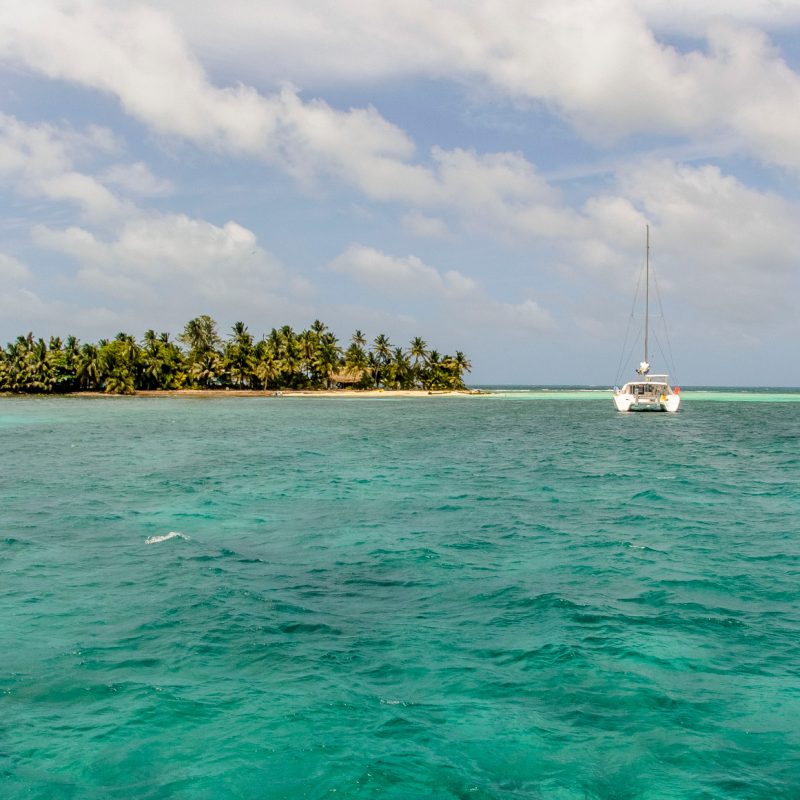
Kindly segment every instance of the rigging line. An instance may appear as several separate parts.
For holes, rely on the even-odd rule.
[[[618,385],[622,377],[623,364],[628,362],[639,339],[637,337],[626,357],[625,348],[626,348],[631,327],[635,318],[635,311],[639,295],[641,288],[642,278],[644,270],[639,270],[636,288],[632,303],[626,331],[615,380],[615,385]]]
[[[622,362],[628,363],[632,357],[635,349],[640,344],[642,337],[641,331],[639,332],[632,341],[630,348],[626,354],[623,350],[623,358],[621,358],[617,378],[615,381],[615,385],[619,385],[622,378]]]
[[[615,385],[619,384],[622,375],[623,363],[627,361],[626,356],[626,350],[629,336],[630,336],[631,327],[633,322],[633,318],[632,314],[628,321],[628,322],[618,365],[615,380]]]
[[[667,367],[672,375],[672,371],[670,367],[669,362],[660,337],[659,336],[657,331],[653,331],[652,335],[656,342],[657,348],[660,355]]]
[[[656,290],[656,297],[658,302],[659,310],[662,321],[664,336],[666,341],[668,354],[662,353],[668,365],[669,372],[673,377],[674,382],[678,383],[674,359],[672,352],[671,343],[669,336],[669,327],[667,324],[663,309],[660,291],[655,271],[653,269],[653,277]]]

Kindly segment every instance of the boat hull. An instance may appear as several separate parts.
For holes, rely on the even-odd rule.
[[[656,397],[638,397],[626,392],[617,392],[613,397],[616,410],[620,412],[661,412],[674,413],[678,411],[680,406],[680,395],[673,393]]]

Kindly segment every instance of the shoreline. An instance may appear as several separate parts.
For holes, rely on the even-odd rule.
[[[138,390],[129,396],[95,391],[77,392],[70,392],[58,395],[25,395],[29,396],[57,396],[74,398],[87,397],[97,398],[122,397],[187,397],[210,398],[235,397],[251,398],[255,397],[274,398],[299,397],[340,397],[363,398],[384,398],[411,397],[418,398],[486,395],[491,393],[484,390],[417,390],[367,389],[363,390],[345,389],[264,390],[260,389],[181,389],[179,390]]]

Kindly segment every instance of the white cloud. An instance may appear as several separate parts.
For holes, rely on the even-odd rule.
[[[658,42],[634,4],[623,0],[607,3],[506,0],[504,14],[489,2],[432,4],[427,0],[410,0],[410,5],[371,8],[346,0],[335,7],[310,1],[302,6],[276,1],[263,6],[237,0],[240,13],[213,14],[220,38],[243,34],[243,55],[254,30],[267,36],[260,49],[290,48],[307,61],[323,62],[334,52],[340,62],[371,63],[383,52],[387,74],[422,73],[464,79],[477,74],[510,96],[547,101],[592,139],[649,131],[704,137],[731,130],[763,159],[800,168],[800,121],[784,111],[800,104],[800,81],[759,32],[725,21],[709,26],[709,51],[683,54]],[[414,145],[407,135],[372,108],[338,111],[321,100],[305,101],[289,86],[269,96],[241,84],[224,88],[214,87],[184,38],[183,29],[202,42],[209,33],[208,7],[171,3],[172,16],[152,6],[80,1],[67,5],[41,0],[0,18],[0,41],[13,59],[54,78],[72,81],[113,94],[127,111],[159,133],[178,136],[204,146],[258,157],[307,182],[323,174],[351,183],[372,200],[408,203],[421,214],[436,210],[456,211],[470,230],[512,236],[557,238],[578,235],[582,219],[565,207],[559,195],[522,155],[510,153],[478,154],[471,150],[434,148],[428,164],[414,160]],[[95,179],[62,173],[38,184],[52,198],[70,198],[96,213],[119,202]],[[146,194],[166,189],[140,167],[137,174],[106,173],[107,182]],[[373,43],[365,50],[360,46],[367,37]]]
[[[217,116],[237,92],[206,93],[202,69],[188,54],[182,39],[165,15],[142,4],[121,7],[83,0],[68,4],[35,0],[15,8],[6,6],[0,21],[0,39],[6,56],[24,63],[52,78],[67,80],[116,94],[129,114],[147,120],[158,130],[196,136],[213,131]],[[247,104],[247,93],[243,93],[243,105]]]
[[[30,271],[26,265],[17,259],[4,253],[0,253],[0,281],[7,285],[11,283],[18,283],[32,277]]]
[[[760,31],[723,22],[711,27],[708,40],[711,56],[698,63],[697,72],[703,90],[697,92],[697,103],[698,122],[705,131],[717,127],[736,132],[750,152],[763,161],[800,170],[800,122],[794,114],[787,114],[787,108],[796,108],[800,103],[800,76],[784,62],[766,36]]]
[[[61,230],[39,227],[35,232],[38,245],[71,256],[79,265],[77,279],[85,291],[124,301],[140,309],[139,318],[145,320],[152,317],[151,308],[157,309],[160,319],[171,306],[186,308],[209,307],[243,311],[264,310],[285,296],[302,297],[308,288],[304,281],[287,273],[276,259],[259,246],[253,233],[233,221],[221,227],[183,215],[140,216],[125,223],[116,238],[105,241],[86,229],[75,227]]]
[[[26,196],[42,197],[55,201],[66,201],[77,204],[87,216],[97,219],[118,215],[129,208],[96,179],[74,169],[75,159],[84,158],[92,149],[105,151],[112,146],[113,138],[97,127],[91,127],[85,134],[47,124],[29,125],[0,112],[0,178],[12,184],[19,193]]]
[[[626,302],[619,303],[620,313],[628,309],[644,259],[644,225],[651,224],[651,256],[668,319],[682,322],[671,334],[689,336],[709,347],[715,343],[730,346],[732,341],[762,340],[797,327],[792,305],[800,292],[800,274],[797,270],[795,254],[800,251],[800,231],[796,225],[800,207],[771,192],[752,189],[714,166],[689,167],[666,160],[638,162],[618,176],[616,193],[591,198],[584,207],[585,235],[563,242],[564,257],[576,270],[570,277],[576,288],[575,325],[609,332],[615,321],[607,312],[610,290]]]
[[[408,219],[407,225],[416,222],[419,232],[422,213],[419,208],[457,212],[463,227],[473,233],[490,233],[494,236],[558,238],[568,232],[573,235],[580,218],[565,206],[559,192],[547,183],[532,164],[521,155],[514,153],[481,154],[462,148],[448,150],[436,147],[432,150],[430,166],[413,165],[387,159],[374,160],[370,165],[354,153],[353,170],[343,175],[369,196],[377,200],[404,202],[418,207]],[[438,225],[427,223],[427,231],[442,230]]]
[[[291,172],[305,173],[310,164],[318,167],[321,160],[335,171],[351,159],[352,152],[362,152],[365,162],[382,155],[407,156],[414,146],[399,129],[382,119],[373,109],[335,110],[322,101],[303,103],[290,87],[268,97],[243,84],[220,89],[212,85],[167,14],[143,4],[108,5],[90,0],[78,0],[68,5],[48,0],[35,1],[0,13],[0,43],[7,59],[17,61],[52,78],[72,82],[115,95],[127,113],[162,134],[178,136],[211,148],[266,156],[279,162]]]
[[[126,205],[104,186],[92,177],[75,171],[70,171],[59,174],[40,178],[37,188],[43,196],[55,201],[66,201],[73,202],[79,205],[87,215],[95,218],[120,215],[126,209]]]
[[[640,205],[655,222],[655,234],[659,257],[669,264],[669,279],[687,302],[713,312],[716,320],[771,325],[775,309],[788,309],[799,288],[795,254],[800,251],[800,234],[796,222],[800,209],[779,196],[747,187],[733,177],[725,175],[715,166],[687,167],[665,161],[634,168],[621,178],[620,186],[624,194]]]
[[[373,248],[354,244],[330,263],[330,268],[387,297],[417,296],[434,303],[437,324],[449,321],[452,326],[462,330],[484,325],[495,330],[509,330],[517,334],[534,330],[542,332],[553,330],[554,324],[551,315],[534,300],[526,298],[517,303],[502,301],[490,296],[477,281],[455,270],[440,271],[415,256],[400,258],[394,257]]]
[[[534,300],[529,298],[518,303],[509,303],[494,299],[488,299],[484,302],[473,305],[469,312],[470,321],[473,325],[478,324],[492,330],[510,331],[515,337],[524,338],[532,332],[547,333],[555,331],[556,324],[549,312]]]
[[[752,153],[764,160],[800,169],[799,123],[787,119],[783,109],[797,106],[800,78],[754,26],[766,26],[777,31],[800,24],[800,13],[795,3],[763,1],[657,3],[650,0],[503,0],[481,0],[467,4],[453,0],[409,0],[402,4],[364,4],[358,0],[343,0],[339,3],[235,0],[197,3],[173,0],[167,6],[194,47],[224,74],[247,75],[253,83],[271,85],[284,80],[321,85],[343,81],[369,82],[417,76],[451,79],[473,85],[477,79],[512,98],[541,101],[573,123],[583,136],[599,141],[652,131],[699,138],[733,132]],[[700,43],[696,50],[684,53],[658,40],[656,31],[685,33]]]
[[[50,312],[53,308],[53,304],[48,304],[32,291],[24,287],[16,287],[9,291],[0,292],[0,312],[3,316],[6,326],[12,326],[21,333],[27,332],[36,323],[46,320]]]
[[[447,238],[451,235],[446,224],[441,218],[426,215],[417,211],[413,211],[403,216],[403,225],[408,232],[417,237],[424,238]]]
[[[720,20],[734,20],[742,24],[747,24],[770,30],[780,31],[800,27],[800,6],[793,0],[671,0],[668,4],[660,0],[635,0],[635,6],[656,29],[695,37],[710,25]]]
[[[359,282],[382,293],[400,294],[408,296],[420,295],[425,296],[432,294],[437,297],[457,298],[473,292],[478,288],[474,280],[455,270],[441,272],[426,264],[416,256],[408,256],[404,258],[395,258],[370,247],[354,244],[330,263],[330,269],[349,275]]]
[[[131,194],[144,197],[161,196],[170,194],[173,188],[171,183],[154,175],[146,164],[141,162],[126,164],[116,164],[109,168],[100,176],[100,180],[105,184],[113,185]]]
[[[461,211],[468,225],[492,231],[543,237],[559,237],[569,231],[573,234],[579,218],[564,206],[559,192],[549,185],[537,172],[534,166],[521,155],[510,153],[499,153],[480,155],[464,149],[448,150],[437,148],[433,152],[438,191],[428,197],[430,204],[456,208]]]
[[[0,293],[0,314],[3,320],[3,327],[10,338],[31,331],[36,335],[46,338],[52,335],[63,337],[74,334],[95,340],[107,337],[113,332],[127,328],[136,331],[141,322],[141,318],[135,319],[117,310],[113,311],[103,306],[93,307],[75,304],[56,299],[48,299],[26,287],[14,287]]]
[[[277,130],[275,136],[265,140],[261,146],[269,149],[288,171],[303,176],[308,174],[309,165],[320,171],[346,175],[350,172],[360,173],[360,180],[367,181],[370,170],[384,171],[397,160],[413,155],[413,143],[400,129],[384,120],[374,108],[352,109],[347,112],[337,111],[321,100],[303,103],[295,91],[285,87],[279,95],[261,100],[275,116]]]

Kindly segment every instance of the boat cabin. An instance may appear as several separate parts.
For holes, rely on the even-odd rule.
[[[622,393],[630,394],[636,397],[658,397],[670,393],[670,389],[668,384],[663,382],[644,381],[626,383],[622,389]]]
[[[635,397],[650,398],[658,398],[664,395],[670,394],[672,390],[669,385],[667,375],[654,375],[647,375],[643,380],[628,382],[622,388],[621,392],[625,394],[630,394]]]

